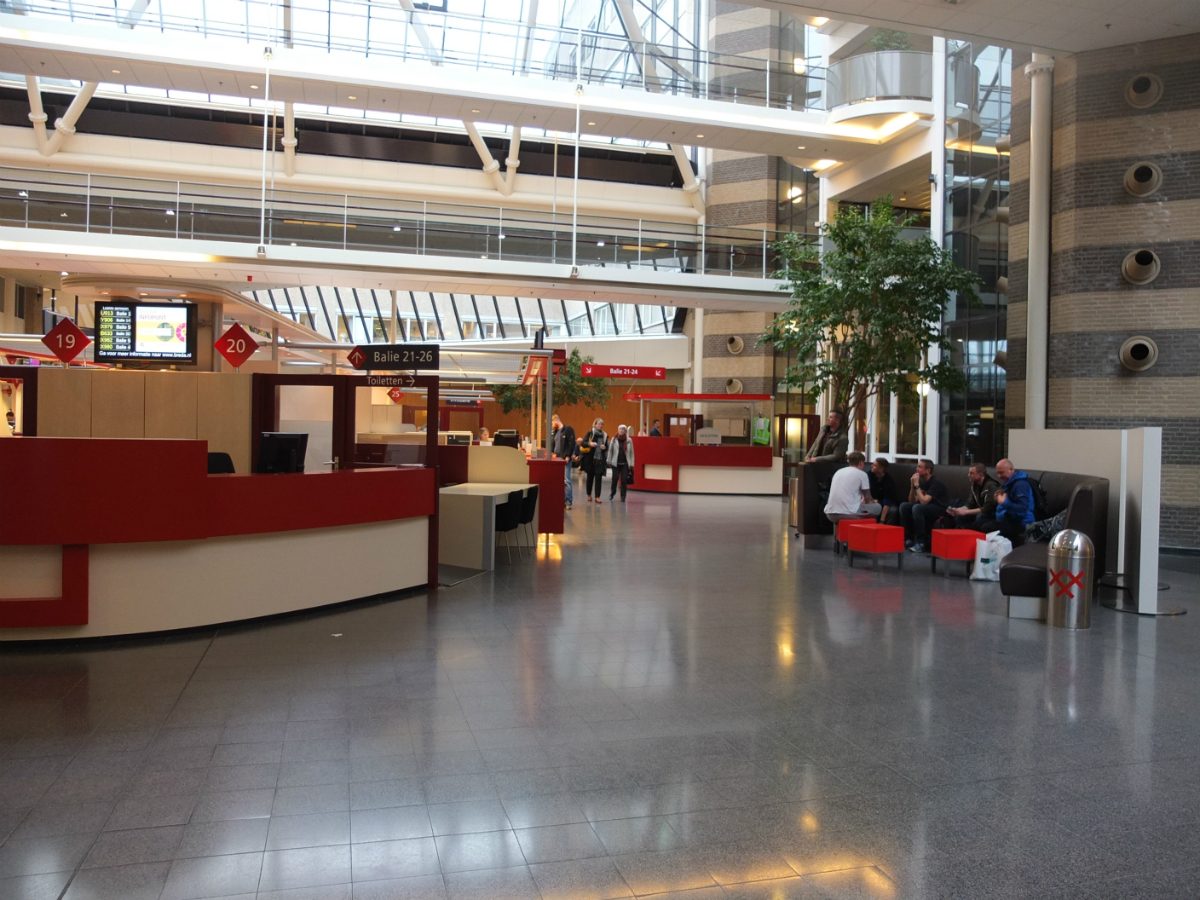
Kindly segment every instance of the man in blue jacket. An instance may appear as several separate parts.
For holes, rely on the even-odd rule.
[[[1009,459],[1001,459],[996,465],[996,472],[1002,486],[994,495],[997,504],[994,518],[980,520],[974,527],[983,532],[999,531],[1015,543],[1019,543],[1023,538],[1026,526],[1033,523],[1035,502],[1033,490],[1026,472],[1016,469]]]

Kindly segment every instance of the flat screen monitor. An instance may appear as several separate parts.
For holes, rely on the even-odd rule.
[[[107,301],[95,303],[95,344],[94,357],[96,361],[117,362],[140,361],[192,364],[196,362],[197,306],[189,303],[141,303],[129,301]]]
[[[303,473],[308,437],[307,433],[262,432],[259,439],[256,472],[260,474],[283,473]]]
[[[494,446],[504,446],[518,449],[520,445],[518,432],[510,429],[499,429],[493,435],[492,442]]]

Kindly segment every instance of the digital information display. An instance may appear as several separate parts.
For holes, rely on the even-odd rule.
[[[95,346],[95,359],[99,361],[155,361],[194,362],[196,354],[194,329],[196,306],[190,304],[109,303],[96,303]]]

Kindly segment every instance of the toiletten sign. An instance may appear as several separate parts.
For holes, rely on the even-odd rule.
[[[591,364],[583,364],[581,368],[582,377],[603,378],[621,378],[641,380],[666,380],[666,369],[662,367],[628,366],[610,366]]]

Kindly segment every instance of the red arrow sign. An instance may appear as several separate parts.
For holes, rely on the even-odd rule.
[[[605,378],[623,378],[643,380],[666,380],[666,369],[662,367],[624,366],[609,366],[593,364],[583,364],[581,368],[582,377]]]
[[[347,355],[347,359],[354,368],[359,369],[361,368],[366,359],[366,354],[358,347],[354,347]]]
[[[234,323],[214,344],[215,349],[235,368],[240,368],[258,349],[259,345],[249,333],[238,323]]]
[[[65,363],[69,363],[92,342],[70,319],[63,318],[41,340],[59,360]]]

